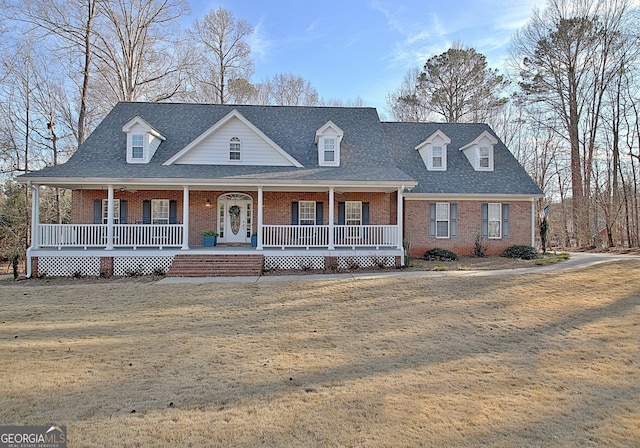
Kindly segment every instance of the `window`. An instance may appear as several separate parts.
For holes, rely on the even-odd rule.
[[[114,205],[113,224],[120,224],[120,199],[114,199]],[[102,224],[108,224],[108,199],[102,199]]]
[[[151,201],[151,213],[152,211],[151,220],[152,224],[169,224],[169,200],[165,199],[155,199]]]
[[[316,216],[316,205],[315,201],[299,201],[299,225],[314,225]]]
[[[361,225],[362,221],[362,202],[358,201],[346,201],[345,206],[345,213],[346,225],[352,225],[357,226]]]
[[[435,169],[442,169],[443,167],[443,148],[438,146],[434,146],[432,149],[432,167]]]
[[[501,224],[502,220],[501,212],[502,210],[502,205],[499,203],[488,203],[488,237],[490,238],[497,239],[501,238],[502,234]]]
[[[135,134],[131,136],[132,142],[132,159],[144,159],[144,135]]]
[[[490,148],[488,147],[480,147],[479,150],[479,166],[480,168],[489,169],[490,167]]]
[[[335,160],[335,139],[331,138],[328,138],[324,139],[324,161],[327,162],[334,162]]]
[[[449,203],[436,203],[436,238],[449,238],[450,207]]]
[[[229,160],[241,160],[241,143],[239,138],[238,137],[234,137],[230,139],[229,156]]]

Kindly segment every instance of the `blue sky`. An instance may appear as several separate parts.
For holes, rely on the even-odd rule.
[[[233,0],[213,1],[189,0],[192,18],[202,17],[207,12],[220,6],[231,11],[237,19],[245,19],[256,28],[251,43],[256,68],[253,82],[259,82],[278,73],[291,73],[304,77],[316,88],[322,98],[354,99],[359,96],[367,106],[377,107],[380,114],[384,114],[386,109],[385,97],[400,85],[404,76],[411,67],[422,66],[428,57],[445,52],[455,41],[471,46],[486,56],[491,67],[501,69],[513,32],[526,24],[534,7],[544,8],[545,0],[460,0],[454,1],[420,0],[333,0],[315,1],[293,0]]]

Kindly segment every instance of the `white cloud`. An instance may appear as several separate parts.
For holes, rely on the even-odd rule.
[[[262,61],[267,60],[270,51],[274,43],[264,28],[263,22],[262,18],[255,27],[253,34],[249,37],[248,42],[251,48],[252,53],[257,61]]]

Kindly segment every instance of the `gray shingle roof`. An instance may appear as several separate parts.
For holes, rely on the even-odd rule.
[[[460,148],[473,141],[486,130],[496,136],[487,124],[421,123],[382,123],[396,165],[402,170],[418,181],[418,185],[412,189],[412,193],[449,194],[493,194],[516,195],[541,195],[542,192],[507,148],[500,140],[494,148],[494,171],[475,171],[473,167]],[[447,171],[427,171],[419,152],[414,148],[438,130],[442,130],[452,141],[447,146]]]
[[[66,164],[31,173],[24,177],[35,178],[60,177],[78,178],[159,179],[217,179],[339,181],[387,181],[410,182],[411,178],[396,167],[388,149],[377,112],[374,108],[287,107],[158,103],[118,103]],[[305,168],[235,165],[161,165],[168,159],[234,109],[238,111],[284,150],[300,162]],[[121,127],[137,114],[166,137],[159,147],[149,164],[126,164],[126,136]],[[314,142],[315,132],[330,119],[345,132],[341,145],[341,167],[318,167],[318,151]]]
[[[418,182],[412,193],[538,195],[543,194],[501,141],[494,147],[494,172],[476,172],[459,148],[469,143],[486,130],[495,135],[486,124],[409,123],[381,123],[375,108],[298,107],[161,103],[118,103],[71,158],[64,164],[20,176],[22,181],[31,180],[45,182],[49,179],[118,179],[143,182],[147,179],[167,179],[167,183],[179,184],[180,179],[189,179],[244,182],[257,184],[261,181],[322,182],[393,182],[399,185]],[[235,108],[248,120],[305,167],[288,167],[235,165],[164,165],[162,164]],[[149,164],[126,164],[126,136],[121,127],[137,115],[142,118],[165,137]],[[318,167],[317,147],[314,142],[315,132],[330,120],[345,132],[341,145],[341,167]],[[443,172],[428,171],[415,147],[440,128],[451,140],[447,150],[448,170]]]

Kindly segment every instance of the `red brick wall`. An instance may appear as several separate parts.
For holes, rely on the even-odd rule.
[[[328,192],[323,193],[309,192],[263,192],[264,211],[263,224],[287,225],[291,223],[291,203],[295,201],[310,200],[324,203],[323,216],[324,225],[329,223]],[[202,244],[201,234],[204,230],[217,230],[217,204],[219,196],[232,191],[190,191],[189,245],[198,246]],[[397,209],[396,194],[378,193],[341,193],[334,196],[335,203],[334,218],[338,220],[338,202],[351,201],[370,202],[370,225],[396,224]],[[177,220],[183,222],[183,190],[153,191],[143,190],[136,192],[114,191],[114,199],[128,200],[128,223],[142,222],[142,200],[161,199],[177,200]],[[95,199],[106,199],[108,194],[107,190],[73,190],[72,201],[71,223],[93,223],[93,205]],[[242,192],[253,198],[253,230],[257,225],[257,192]],[[205,206],[207,199],[212,203],[210,208]]]
[[[427,251],[436,247],[449,250],[463,256],[469,255],[473,252],[476,235],[481,234],[482,227],[481,202],[469,201],[437,201],[444,202],[457,203],[458,211],[458,228],[457,237],[446,239],[440,238],[436,239],[429,236],[429,209],[432,201],[409,200],[404,202],[404,218],[405,224],[404,237],[409,239],[411,246],[411,256],[420,257]],[[509,202],[509,223],[510,237],[501,239],[482,239],[482,245],[487,248],[487,254],[499,254],[512,245],[531,245],[531,202]]]

